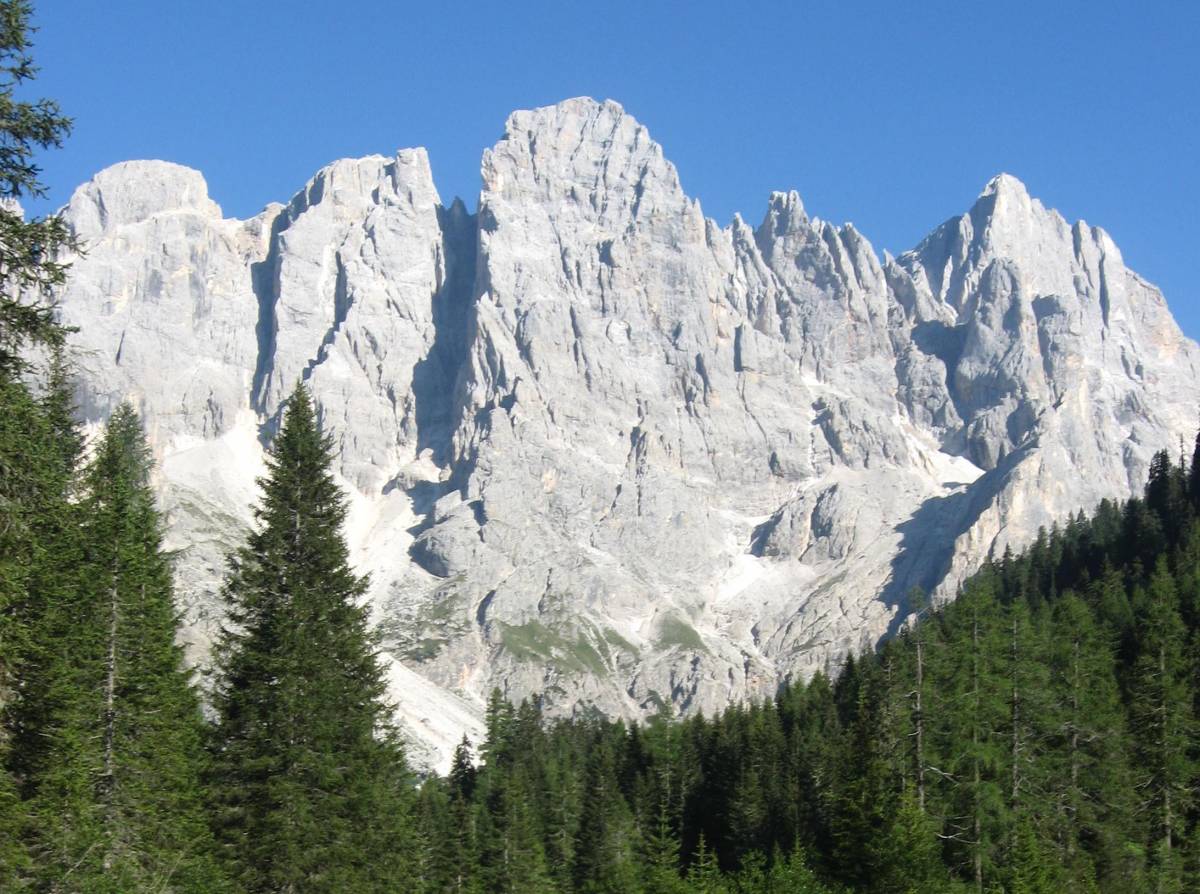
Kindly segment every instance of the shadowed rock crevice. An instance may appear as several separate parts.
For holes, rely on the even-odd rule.
[[[267,387],[274,368],[278,322],[276,314],[276,307],[279,297],[279,257],[280,236],[290,226],[292,219],[287,208],[280,208],[271,223],[267,254],[265,258],[250,265],[251,285],[258,303],[258,315],[255,327],[258,350],[250,391],[250,406],[261,416],[267,414]],[[261,434],[266,444],[273,432],[265,430]]]
[[[187,551],[178,576],[181,602],[220,614],[221,535],[245,523],[271,421],[263,421],[303,372],[338,441],[338,471],[354,489],[350,547],[370,566],[372,614],[391,629],[436,630],[395,694],[420,686],[440,712],[450,689],[479,700],[495,685],[518,697],[546,690],[548,713],[589,705],[610,715],[641,716],[647,705],[713,712],[733,700],[766,696],[780,679],[802,679],[897,629],[912,585],[941,601],[993,550],[1018,549],[1058,518],[1141,487],[1154,452],[1193,435],[1200,396],[1200,349],[1177,330],[1160,293],[1127,269],[1104,231],[1068,224],[1008,178],[997,178],[971,212],[947,222],[914,250],[882,262],[856,231],[808,217],[797,194],[776,193],[762,227],[709,222],[649,133],[615,104],[580,98],[511,116],[502,139],[482,157],[479,214],[441,203],[424,150],[332,162],[290,201],[248,221],[223,220],[196,173],[158,163],[117,166],[77,192],[65,214],[90,244],[64,288],[60,308],[84,357],[80,405],[91,422],[126,396],[138,402],[155,443],[173,547]],[[664,636],[664,618],[686,619],[691,637]],[[554,570],[554,600],[545,599],[547,569]]]
[[[474,305],[478,232],[476,216],[468,213],[463,202],[456,198],[449,208],[438,207],[437,214],[442,236],[441,248],[444,277],[432,300],[433,342],[426,356],[414,364],[412,381],[418,452],[430,448],[435,465],[445,466],[449,460],[452,436],[459,416],[458,385],[462,377],[469,347],[469,333]]]
[[[438,482],[420,482],[407,490],[414,514],[421,520],[408,531],[415,537],[408,551],[411,559],[431,575],[446,578],[455,570],[450,557],[462,533],[452,522],[444,533],[434,530],[440,519],[435,517],[437,499],[459,487],[470,474],[471,462],[453,461],[453,437],[461,417],[464,398],[461,385],[467,373],[468,355],[473,328],[478,275],[478,216],[469,214],[461,200],[456,198],[449,208],[436,208],[441,237],[442,280],[431,301],[433,341],[425,356],[413,365],[412,384],[417,453],[429,450],[433,463],[442,470],[453,464],[446,479]],[[483,524],[482,506],[477,502],[470,507],[473,523]],[[454,520],[460,529],[464,520]]]
[[[335,277],[333,319],[328,330],[324,335],[315,354],[305,366],[301,374],[301,381],[308,382],[314,369],[326,360],[329,350],[346,320],[353,302],[353,298],[348,289],[345,265],[339,252],[334,255],[336,272]]]
[[[1010,476],[1020,463],[1032,454],[1034,446],[1026,445],[1007,454],[997,466],[963,489],[945,496],[931,498],[923,502],[911,516],[894,529],[901,534],[900,547],[891,564],[891,575],[878,599],[896,612],[884,635],[878,638],[879,643],[898,632],[913,609],[908,604],[908,594],[917,587],[926,595],[935,592],[951,572],[958,537],[970,530],[1008,485]]]

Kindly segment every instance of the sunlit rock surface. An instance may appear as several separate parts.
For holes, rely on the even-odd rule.
[[[441,767],[464,730],[478,741],[481,702],[495,685],[514,698],[542,692],[551,713],[590,709],[636,718],[662,709],[714,711],[732,700],[770,694],[780,682],[836,666],[848,651],[869,647],[903,622],[912,586],[944,598],[991,553],[1022,545],[1067,513],[1140,489],[1154,452],[1193,437],[1200,397],[1197,345],[1181,335],[1159,291],[1127,269],[1107,233],[1048,211],[1008,174],[993,179],[968,213],[943,224],[913,251],[881,261],[861,233],[809,216],[796,192],[773,194],[758,228],[737,218],[725,229],[705,218],[646,129],[614,103],[579,99],[510,116],[502,140],[484,154],[478,212],[440,202],[424,149],[330,164],[293,198],[246,221],[223,219],[198,173],[166,162],[128,162],[103,171],[76,192],[65,213],[86,247],[61,298],[64,321],[78,327],[82,412],[96,423],[127,397],[143,412],[155,449],[192,657],[201,662],[218,620],[223,556],[249,525],[255,478],[285,395],[305,380],[338,444],[338,468],[352,501],[348,533],[359,568],[372,574],[371,598],[394,681],[393,696],[420,763]]]

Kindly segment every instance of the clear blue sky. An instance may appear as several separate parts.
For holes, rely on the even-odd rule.
[[[1017,175],[1047,204],[1110,230],[1132,267],[1161,286],[1186,332],[1200,337],[1200,278],[1196,271],[1200,178],[1200,3],[1058,2],[706,2],[450,2],[161,0],[37,0],[35,57],[42,68],[36,91],[58,100],[77,125],[65,148],[42,157],[51,206],[63,204],[74,187],[108,164],[131,158],[164,158],[199,168],[227,214],[249,216],[271,200],[287,200],[320,166],[336,158],[425,145],[444,201],[461,194],[474,207],[481,150],[498,140],[508,112],[579,95],[616,99],[645,124],[680,170],[684,187],[723,225],[735,211],[757,224],[770,190],[797,188],[811,213],[836,221],[853,221],[879,251],[908,249],[939,222],[966,209],[989,178],[1001,170]]]

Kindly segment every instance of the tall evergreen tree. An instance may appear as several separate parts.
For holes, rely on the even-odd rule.
[[[409,890],[413,866],[410,785],[402,751],[384,700],[385,678],[361,603],[368,582],[351,571],[342,531],[347,502],[332,477],[332,438],[320,432],[308,392],[299,385],[289,401],[261,486],[256,529],[232,561],[225,588],[230,620],[217,652],[219,670],[214,699],[218,719],[213,741],[213,786],[217,833],[232,872],[244,891],[353,894]]]
[[[1200,431],[1195,440],[1191,462],[1188,472],[1188,495],[1192,504],[1193,508],[1200,508]]]
[[[44,392],[26,404],[22,413],[0,414],[0,441],[10,434],[30,447],[28,470],[32,485],[24,532],[26,550],[19,550],[21,593],[9,617],[15,637],[10,643],[13,670],[20,678],[4,716],[11,747],[7,763],[19,781],[33,778],[46,750],[45,726],[55,710],[48,689],[52,685],[55,659],[76,628],[84,545],[82,524],[88,517],[80,497],[81,434],[74,418],[73,383],[61,349],[53,350]],[[22,431],[14,432],[7,423],[14,421]]]
[[[64,330],[54,319],[48,287],[61,282],[66,271],[57,254],[72,245],[69,234],[60,217],[26,219],[10,200],[45,194],[33,157],[37,150],[59,145],[71,127],[53,100],[20,101],[14,93],[38,72],[30,57],[31,7],[25,0],[0,0],[0,709],[9,714],[30,643],[31,612],[37,607],[30,586],[31,576],[51,544],[38,529],[48,504],[60,505],[51,459],[56,449],[54,431],[23,374],[30,372],[26,349],[53,349],[63,344]],[[9,729],[0,727],[0,889],[11,890],[27,863],[20,836],[29,812],[18,795],[18,780],[7,771],[11,759]]]
[[[949,853],[958,870],[971,881],[976,891],[982,892],[991,879],[999,846],[1003,843],[1004,821],[1011,781],[1006,762],[1010,743],[1001,733],[1010,717],[1009,690],[1003,672],[1007,638],[998,623],[994,580],[985,576],[979,588],[963,595],[954,609],[944,652],[945,662],[939,666],[939,683],[948,694],[946,711],[939,719],[939,764],[946,768],[948,791],[946,831]]]
[[[673,807],[669,767],[662,782],[657,809],[642,834],[644,849],[642,865],[643,888],[653,894],[685,894],[687,887],[680,874],[680,849],[677,832],[673,826],[675,811]]]
[[[203,807],[201,784],[203,753],[201,709],[175,640],[177,622],[169,563],[161,549],[160,523],[149,484],[150,460],[138,418],[126,404],[114,413],[86,476],[81,535],[83,554],[79,573],[73,577],[74,599],[57,604],[44,621],[54,637],[38,675],[44,755],[28,763],[34,820],[32,843],[36,877],[43,890],[96,894],[153,891],[205,894],[225,890]]]
[[[0,201],[0,375],[11,376],[26,365],[25,347],[61,345],[65,332],[55,319],[48,288],[63,282],[66,270],[59,253],[74,247],[74,241],[61,216],[26,219],[16,205]],[[36,150],[59,146],[70,131],[71,123],[53,100],[19,101],[14,94],[16,89],[36,76],[38,70],[31,57],[31,4],[25,0],[2,0],[0,8],[0,200],[18,200],[27,196],[40,197],[46,193],[34,157]]]
[[[612,745],[606,738],[599,738],[588,754],[587,779],[575,853],[574,878],[576,890],[590,894],[622,894],[635,888],[636,869],[632,833],[632,819],[617,787],[616,763]]]
[[[1128,745],[1116,678],[1111,636],[1102,630],[1084,601],[1068,591],[1054,607],[1050,638],[1053,645],[1049,660],[1051,708],[1046,712],[1053,728],[1046,743],[1049,771],[1044,790],[1053,817],[1051,824],[1060,859],[1081,883],[1095,875],[1111,886],[1132,889],[1125,852],[1120,843],[1130,831],[1119,822],[1121,817],[1132,816],[1132,782],[1126,756]]]
[[[451,768],[447,778],[448,796],[447,814],[448,828],[439,844],[443,863],[443,890],[457,894],[466,894],[479,890],[475,860],[476,845],[475,817],[472,805],[478,773],[472,758],[470,741],[465,734],[453,755]]]
[[[1142,805],[1152,819],[1149,840],[1152,873],[1156,894],[1177,891],[1180,868],[1179,847],[1186,831],[1186,813],[1192,804],[1192,774],[1191,751],[1195,725],[1193,695],[1188,684],[1191,670],[1185,652],[1186,632],[1178,613],[1178,593],[1164,556],[1157,564],[1146,593],[1137,601],[1143,606],[1143,636],[1134,670],[1134,692],[1132,720],[1142,777],[1137,786],[1142,795]]]

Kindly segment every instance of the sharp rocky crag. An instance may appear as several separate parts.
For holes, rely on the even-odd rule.
[[[99,423],[127,396],[141,409],[159,461],[159,483],[194,660],[202,661],[219,615],[224,558],[251,522],[253,483],[285,396],[299,379],[308,382],[324,426],[338,435],[340,472],[353,499],[349,534],[359,569],[371,572],[374,616],[391,663],[393,700],[428,762],[442,763],[463,731],[477,731],[483,698],[496,685],[513,698],[542,692],[551,712],[591,707],[616,715],[716,709],[834,665],[849,651],[870,647],[904,621],[913,586],[944,599],[991,554],[1021,546],[1070,513],[1141,489],[1153,454],[1192,436],[1200,403],[1200,349],[1179,331],[1159,291],[1126,268],[1107,233],[1042,207],[1013,176],[998,175],[964,216],[945,222],[911,252],[881,260],[861,233],[808,216],[796,192],[772,194],[763,223],[717,226],[686,193],[658,143],[616,103],[578,99],[510,116],[502,140],[484,154],[478,213],[440,202],[424,150],[333,163],[291,200],[244,221],[223,218],[198,172],[163,162],[129,162],[107,169],[76,191],[64,214],[85,247],[60,298],[63,322],[76,327],[83,414]]]

